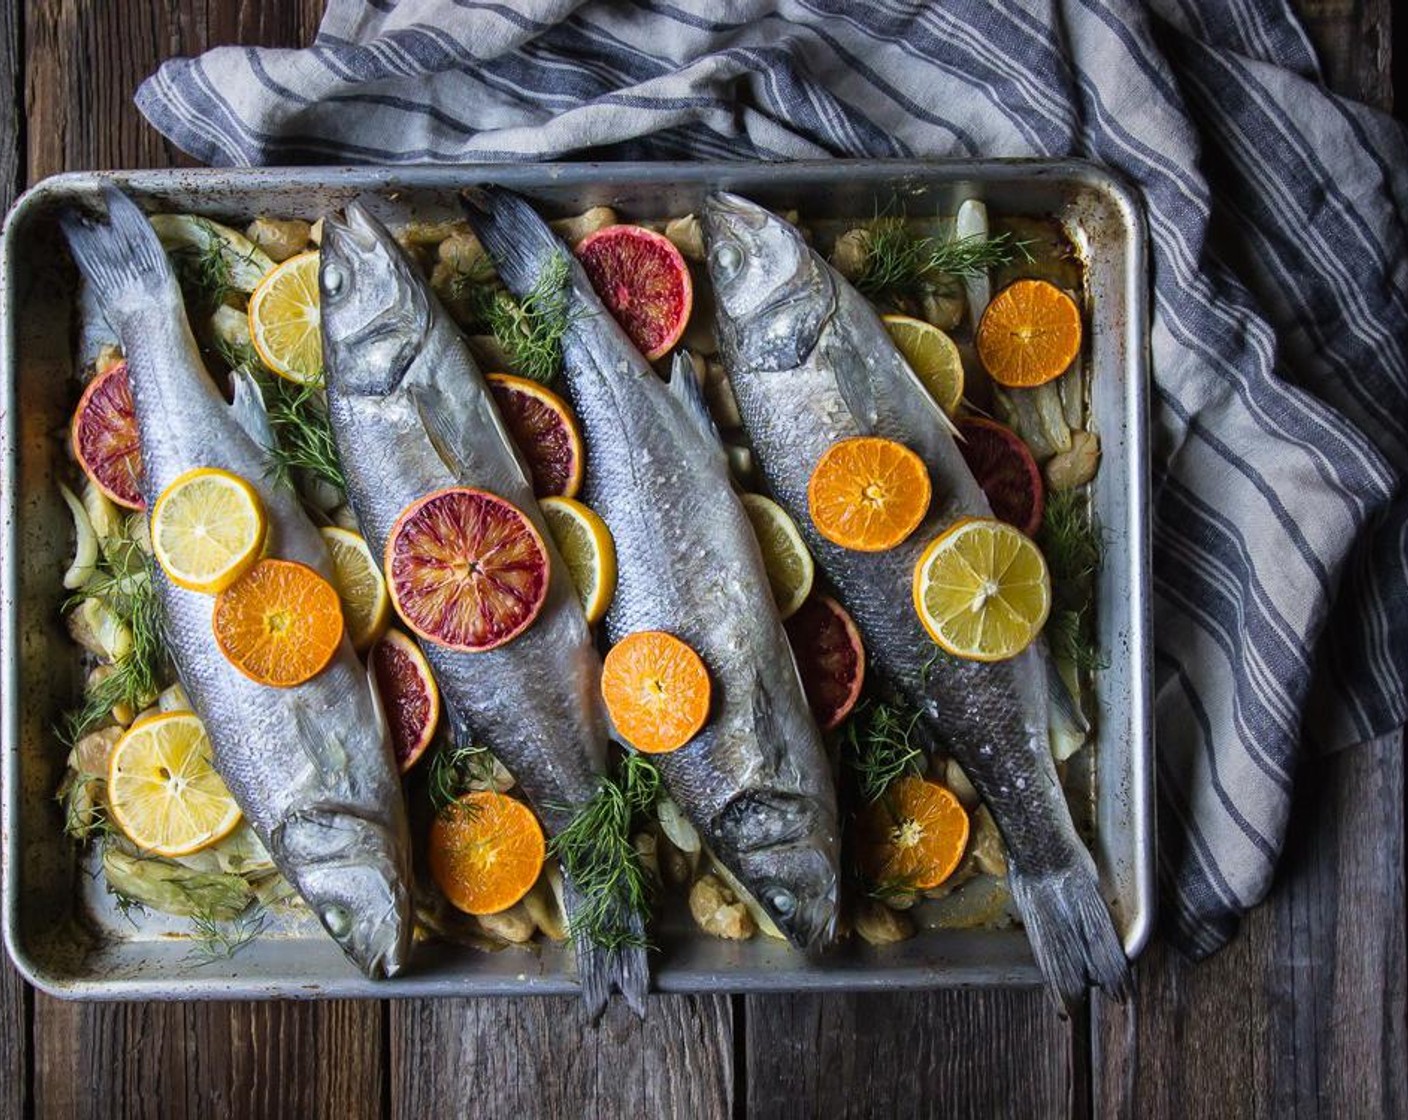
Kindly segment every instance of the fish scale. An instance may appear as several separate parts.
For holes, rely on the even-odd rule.
[[[168,651],[190,701],[207,729],[218,772],[275,863],[351,959],[371,976],[393,975],[405,965],[410,949],[410,849],[403,799],[383,714],[364,670],[345,636],[332,662],[313,679],[292,688],[269,688],[245,677],[218,649],[211,624],[216,598],[175,587],[153,563]],[[107,190],[107,223],[69,213],[62,222],[76,262],[97,295],[124,349],[140,433],[147,510],[180,474],[197,467],[217,467],[241,476],[256,489],[268,517],[268,554],[303,562],[330,580],[333,568],[325,544],[291,487],[276,481],[269,455],[272,438],[259,389],[247,375],[235,375],[235,405],[227,404],[207,373],[187,321],[179,288],[153,229],[135,205],[119,192]]]
[[[839,833],[831,771],[771,594],[759,546],[729,477],[727,462],[689,361],[679,357],[667,387],[597,298],[583,270],[525,201],[505,190],[466,191],[466,213],[508,288],[521,298],[534,289],[555,257],[568,261],[565,284],[569,325],[563,339],[563,379],[589,446],[584,499],[609,525],[616,547],[619,582],[605,625],[612,642],[642,630],[666,630],[691,646],[709,670],[712,690],[710,717],[701,731],[681,749],[653,756],[671,793],[722,862],[798,946],[824,945],[833,936],[837,903]]]
[[[914,610],[911,590],[914,567],[926,545],[961,517],[991,517],[991,508],[951,436],[946,418],[902,358],[869,303],[808,247],[793,226],[744,198],[719,193],[706,200],[703,217],[710,275],[714,283],[720,348],[745,428],[773,496],[787,509],[863,634],[869,655],[895,688],[918,709],[929,729],[958,761],[990,810],[1008,848],[1012,891],[1039,965],[1056,995],[1070,1006],[1093,984],[1121,999],[1129,986],[1128,964],[1099,890],[1095,864],[1076,832],[1049,750],[1045,656],[1039,644],[1006,661],[985,664],[940,654]],[[809,514],[807,483],[823,452],[840,439],[876,435],[902,443],[921,456],[929,471],[934,495],[923,523],[904,543],[881,553],[848,550],[820,536]]]

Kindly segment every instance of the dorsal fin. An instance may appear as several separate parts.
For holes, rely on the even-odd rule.
[[[714,447],[723,455],[723,445],[721,437],[703,394],[702,385],[692,361],[686,352],[682,351],[676,354],[672,364],[671,377],[667,385],[670,397],[677,402],[681,411],[706,445]]]
[[[232,417],[242,430],[266,453],[273,451],[276,445],[275,437],[262,393],[256,380],[247,370],[240,368],[232,372],[233,398],[230,408]]]

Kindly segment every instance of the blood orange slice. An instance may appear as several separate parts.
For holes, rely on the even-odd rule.
[[[547,596],[550,575],[548,553],[533,522],[513,504],[488,492],[470,488],[449,488],[433,492],[410,505],[399,517],[389,536],[383,561],[394,608],[410,628],[420,636],[447,647],[474,653],[495,649],[522,633],[535,620]]]
[[[142,469],[137,422],[125,362],[120,362],[94,378],[83,393],[72,420],[72,444],[75,457],[85,473],[102,492],[115,502],[130,509],[139,510],[145,506],[141,491]]]
[[[838,602],[825,594],[814,594],[784,625],[797,661],[807,699],[822,730],[831,730],[840,724],[856,705],[864,682],[865,654],[859,632],[850,616]]]
[[[575,251],[600,298],[644,356],[652,361],[668,352],[683,334],[692,309],[693,291],[690,273],[682,255],[666,237],[639,226],[615,225],[594,232],[577,245]]]
[[[440,700],[438,690],[425,657],[411,638],[396,630],[388,630],[373,646],[369,656],[377,684],[377,690],[387,717],[398,766],[403,774],[418,761],[434,737],[440,713]]]
[[[1041,525],[1044,509],[1044,485],[1039,467],[1027,446],[1012,430],[996,422],[976,417],[968,417],[958,423],[961,436],[958,446],[969,468],[988,498],[994,515],[1030,536],[1034,536]]]
[[[568,405],[555,393],[533,380],[502,373],[491,373],[486,379],[505,423],[516,444],[526,458],[536,497],[575,497],[582,485],[584,450],[576,421]]]

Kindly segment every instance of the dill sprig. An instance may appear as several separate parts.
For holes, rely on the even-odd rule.
[[[428,792],[434,811],[438,814],[454,809],[472,813],[472,807],[463,805],[458,799],[476,782],[487,783],[492,778],[494,759],[489,749],[466,739],[463,743],[447,741],[437,744],[431,756],[427,779]]]
[[[545,384],[551,382],[560,371],[562,359],[561,341],[575,317],[570,306],[569,267],[565,256],[555,254],[523,300],[516,300],[503,288],[481,286],[476,291],[475,315],[489,327],[507,356],[515,373]]]
[[[925,294],[952,291],[954,278],[981,274],[991,269],[1009,264],[1018,256],[1031,260],[1027,242],[1015,240],[1007,233],[990,236],[980,234],[944,240],[919,234],[909,228],[902,217],[877,217],[866,229],[864,262],[854,283],[857,289],[871,299],[891,303],[922,298]]]
[[[922,768],[923,752],[912,740],[920,715],[918,711],[906,711],[889,703],[865,701],[859,706],[846,724],[842,756],[855,776],[859,792],[866,803],[872,803],[880,799],[895,781],[908,774],[919,774]]]
[[[643,920],[649,915],[651,884],[639,861],[631,830],[633,819],[649,810],[660,792],[660,775],[654,765],[637,752],[628,751],[617,779],[604,778],[595,796],[583,807],[555,807],[573,813],[573,819],[551,841],[550,852],[559,858],[565,876],[580,898],[575,912],[568,917],[572,934],[606,950],[644,947],[644,938],[631,927],[630,919],[637,915]]]
[[[346,481],[333,435],[326,401],[320,385],[313,383],[297,384],[276,376],[266,376],[259,379],[276,445],[270,454],[273,470],[283,481],[291,482],[294,470],[298,470],[341,491],[346,491]]]
[[[220,920],[209,908],[202,908],[190,917],[192,929],[191,955],[200,965],[230,959],[262,933],[268,926],[268,912],[262,904],[255,902],[232,920]]]
[[[206,310],[218,308],[235,289],[232,280],[233,264],[252,260],[253,248],[248,255],[236,254],[231,246],[209,221],[196,217],[196,223],[208,237],[203,247],[182,247],[169,252],[184,298],[192,306]]]
[[[160,603],[148,567],[148,559],[135,542],[124,541],[99,558],[98,569],[79,594],[71,597],[63,606],[65,613],[86,599],[99,598],[131,632],[131,648],[111,665],[111,670],[86,688],[82,703],[64,716],[61,739],[69,747],[108,718],[114,708],[124,704],[135,711],[147,705],[159,693],[165,656]],[[142,567],[134,567],[134,559],[139,557]]]
[[[1108,661],[1096,645],[1091,624],[1096,578],[1103,564],[1105,544],[1101,528],[1084,493],[1078,490],[1065,490],[1048,493],[1038,543],[1045,558],[1052,582],[1054,608],[1044,630],[1052,655],[1081,669],[1096,670],[1107,667]]]

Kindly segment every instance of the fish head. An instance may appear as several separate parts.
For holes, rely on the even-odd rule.
[[[385,395],[397,387],[421,349],[433,323],[433,310],[423,279],[387,228],[355,202],[348,205],[343,217],[331,216],[324,218],[319,267],[320,309],[325,375],[332,390],[363,395]]]
[[[403,969],[409,957],[412,929],[411,906],[407,886],[410,870],[402,865],[403,846],[396,843],[394,830],[386,822],[359,816],[340,807],[305,809],[282,825],[270,839],[283,867],[294,869],[295,887],[345,954],[371,978],[392,977]]]
[[[708,269],[715,296],[720,343],[739,372],[790,370],[804,364],[836,304],[834,279],[828,267],[813,253],[796,228],[773,213],[737,195],[721,192],[709,196],[702,207]]]
[[[833,809],[828,809],[822,801],[799,792],[753,788],[734,798],[714,820],[710,833],[711,846],[792,943],[805,950],[820,949],[833,939],[838,908],[837,833]]]

